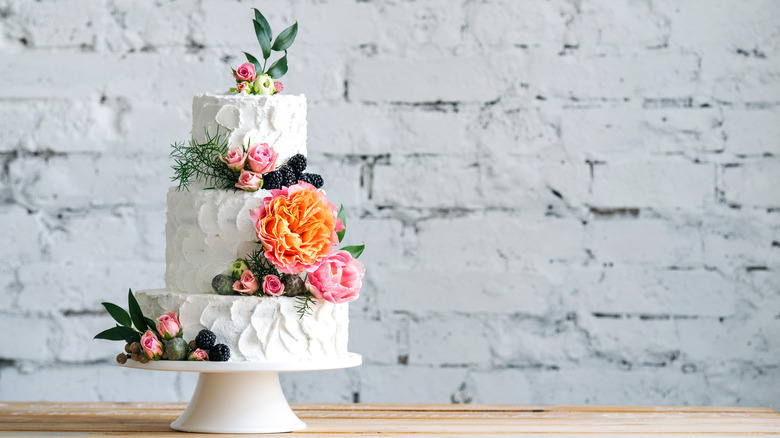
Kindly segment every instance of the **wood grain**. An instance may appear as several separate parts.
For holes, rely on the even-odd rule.
[[[567,436],[586,434],[608,435],[614,437],[648,433],[666,435],[690,434],[711,436],[780,435],[780,413],[770,408],[756,407],[586,406],[488,405],[456,405],[342,404],[293,404],[293,410],[309,425],[306,430],[291,434],[278,434],[287,437],[298,435],[308,437],[357,437],[410,434],[420,438],[455,436],[505,437],[509,435],[548,436],[552,433]],[[183,410],[186,405],[175,403],[46,403],[0,402],[0,436],[30,436],[56,434],[66,436],[90,435],[95,436],[181,436],[168,426]]]

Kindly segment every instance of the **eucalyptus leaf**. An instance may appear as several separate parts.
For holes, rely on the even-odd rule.
[[[128,305],[130,312],[129,312],[136,329],[141,332],[145,331],[147,327],[147,323],[138,303],[135,298],[131,289],[128,295]]]
[[[125,340],[124,334],[121,330],[122,326],[116,326],[103,331],[96,335],[93,339],[101,339],[114,341],[118,341]]]
[[[269,44],[270,44],[272,37],[272,33],[270,25],[268,21],[258,9],[253,8],[255,20],[262,25],[265,30],[265,37]]]
[[[341,248],[341,250],[347,251],[351,254],[353,258],[357,259],[363,252],[365,248],[365,244],[364,243],[360,245],[346,246]]]
[[[286,53],[271,65],[268,69],[267,74],[273,78],[278,79],[282,77],[286,73],[288,69],[287,62]]]
[[[260,22],[256,20],[253,20],[254,27],[257,39],[260,45],[262,50],[263,58],[267,60],[270,56],[271,52],[271,45],[270,38],[266,37],[266,30]]]
[[[337,232],[338,240],[339,238],[339,243],[342,241],[345,235],[346,229],[346,222],[343,204],[341,204],[339,210],[337,214],[337,217],[341,220],[344,227],[341,231]]]
[[[272,46],[272,50],[277,51],[284,51],[289,48],[294,41],[297,35],[298,27],[297,20],[295,23],[280,33],[276,38]]]
[[[260,74],[261,70],[260,64],[257,58],[250,54],[246,52],[242,52],[246,55],[247,61],[253,64],[255,68],[256,74]],[[234,73],[235,75],[235,70]]]
[[[108,302],[104,302],[100,304],[102,304],[108,312],[114,319],[117,322],[123,326],[130,327],[132,326],[132,321],[130,315],[123,309],[119,306]]]

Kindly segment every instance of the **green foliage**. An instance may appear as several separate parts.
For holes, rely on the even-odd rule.
[[[145,331],[147,328],[147,322],[141,310],[139,305],[132,292],[132,290],[129,290],[128,297],[128,301],[129,313],[134,325],[138,331]],[[154,329],[154,323],[151,328]]]
[[[285,51],[285,54],[271,65],[268,69],[267,74],[273,78],[278,79],[282,77],[286,73],[288,69],[287,62],[287,56]]]
[[[170,156],[174,161],[173,169],[174,175],[171,180],[178,183],[177,190],[188,189],[191,182],[196,179],[201,180],[213,188],[226,189],[234,188],[240,174],[232,170],[223,162],[219,159],[220,155],[226,155],[228,150],[228,140],[226,135],[220,135],[219,129],[213,136],[206,130],[204,143],[200,143],[193,139],[187,144],[181,142],[173,144]]]
[[[253,25],[256,37],[261,49],[262,57],[264,60],[262,67],[258,58],[244,51],[248,61],[254,65],[257,75],[266,74],[275,79],[281,78],[288,71],[287,56],[287,50],[293,43],[297,35],[298,29],[298,25],[297,21],[292,25],[285,29],[274,39],[270,24],[260,11],[253,7],[254,14]],[[273,51],[285,53],[278,59],[266,70],[266,66],[271,55]]]
[[[362,254],[365,249],[365,245],[364,243],[360,245],[345,246],[340,249],[349,252],[352,256],[352,257],[356,259]]]
[[[106,302],[101,303],[108,312],[114,319],[117,322],[123,326],[128,327],[132,327],[132,321],[130,315],[123,309],[119,306],[112,303]]]
[[[299,319],[301,319],[305,316],[313,314],[312,304],[314,303],[311,294],[307,294],[298,296],[296,298],[296,306],[298,316],[299,314]]]
[[[337,233],[338,238],[340,243],[343,239],[345,235],[346,229],[346,221],[343,204],[341,204],[338,212],[337,217],[341,220],[343,225],[344,225],[344,229],[338,232]]]
[[[297,34],[298,29],[298,25],[297,20],[294,24],[283,31],[277,36],[272,46],[272,50],[281,52],[282,51],[286,51],[291,45],[294,41]]]
[[[242,52],[246,55],[247,61],[253,64],[255,68],[256,73],[257,72],[261,71],[261,67],[258,59],[252,55],[246,52]],[[234,73],[235,75],[235,70]]]
[[[265,257],[264,252],[262,248],[255,250],[245,258],[245,260],[249,268],[258,280],[261,284],[263,279],[266,275],[274,275],[279,276],[279,273],[275,266]]]

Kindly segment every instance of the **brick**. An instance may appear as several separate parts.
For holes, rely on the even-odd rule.
[[[746,57],[742,54],[737,52],[737,48],[726,50],[720,47],[718,51],[713,51],[707,56],[702,56],[701,67],[701,92],[720,101],[733,102],[776,102],[780,97],[780,91],[778,91],[778,77],[780,70],[777,64],[767,61],[766,56],[752,56]],[[744,51],[752,51],[752,45],[744,49],[738,48]]]
[[[305,29],[305,33],[301,32],[295,42],[308,46],[306,51],[330,50],[334,47],[356,47],[363,44],[375,43],[381,30],[385,27],[381,25],[384,20],[377,5],[369,3],[330,3],[326,4],[313,4],[306,7],[295,7],[295,19],[300,23],[301,29]],[[277,33],[283,29],[280,25]]]
[[[360,401],[366,403],[412,403],[416,402],[433,403],[450,403],[453,393],[457,391],[469,372],[462,368],[448,368],[397,366],[386,366],[365,364],[357,369],[360,377]],[[403,391],[397,391],[393,388],[403,388]],[[395,382],[388,386],[387,382]]]
[[[637,207],[684,208],[693,209],[714,202],[715,171],[714,166],[707,164],[691,164],[687,162],[622,162],[618,161],[594,166],[592,192],[590,204],[601,207]]]
[[[780,207],[780,193],[776,188],[776,175],[780,174],[780,161],[767,161],[751,162],[722,168],[722,182],[720,186],[726,202],[747,207]]]
[[[489,343],[493,366],[523,368],[549,368],[565,366],[582,361],[590,355],[587,333],[578,327],[575,320],[560,314],[553,317],[542,318],[517,316],[492,316],[487,319],[486,339]]]
[[[413,318],[410,323],[409,334],[409,365],[416,365],[422,364],[431,365],[460,366],[469,365],[486,365],[490,362],[491,354],[489,344],[484,340],[489,339],[491,333],[487,328],[485,322],[474,316],[468,315],[437,314],[425,315],[424,319]]]
[[[364,35],[379,34],[376,43],[380,52],[407,54],[412,48],[421,52],[435,54],[461,49],[470,43],[467,26],[466,7],[453,8],[447,0],[432,0],[422,4],[403,3],[405,2],[384,4],[379,9],[380,15],[378,19],[370,22],[377,29],[372,32],[364,32]],[[365,36],[361,36],[355,39],[361,40]],[[397,31],[404,28],[403,32]]]
[[[775,245],[780,227],[780,217],[775,214],[768,214],[764,211],[738,210],[731,210],[718,214],[711,214],[703,219],[702,233],[705,263],[709,266],[718,267],[722,272],[742,271],[751,266],[778,266],[780,262],[780,249]]]
[[[37,361],[44,361],[52,358],[52,350],[56,333],[53,322],[44,317],[14,314],[1,314],[0,321],[0,330],[5,338],[4,347],[0,354],[0,358],[8,360]]]
[[[696,226],[687,224],[678,224],[656,219],[618,219],[588,222],[585,233],[585,247],[592,251],[596,260],[600,262],[631,264],[653,263],[658,266],[689,266],[699,264],[702,259],[702,253],[700,233]]]
[[[350,316],[350,333],[360,333],[360,336],[351,336],[349,342],[349,350],[363,355],[363,363],[397,364],[400,353],[399,346],[399,327],[400,319],[396,316],[387,316],[377,320],[363,317],[354,317]]]
[[[777,122],[780,118],[780,108],[776,107],[769,109],[727,109],[724,113],[724,128],[727,138],[727,152],[734,154],[754,155],[765,154],[780,155],[780,126]]]
[[[357,392],[357,382],[352,369],[319,371],[300,373],[280,373],[280,379],[285,396],[289,402],[340,403],[353,403],[353,393]]]
[[[17,279],[17,268],[10,263],[5,261],[0,262],[0,313],[4,312],[11,313],[17,309],[17,303],[22,288]]]
[[[42,230],[40,215],[29,211],[18,205],[13,204],[0,207],[0,221],[3,225],[4,230],[0,235],[0,257],[4,260],[13,260],[18,263],[34,260],[40,257],[42,247],[38,232]]]
[[[92,212],[86,215],[72,216],[65,217],[53,227],[47,231],[44,242],[45,252],[50,260],[58,262],[71,261],[132,260],[137,257],[138,235],[137,226],[133,214],[125,209],[121,209],[115,212]]]
[[[671,20],[648,3],[639,3],[628,0],[622,0],[609,3],[609,7],[597,2],[584,2],[578,9],[568,30],[577,36],[577,49],[600,52],[615,53],[635,53],[650,48],[662,48],[668,45],[672,24]]]
[[[557,2],[536,3],[531,1],[499,1],[475,5],[471,9],[471,16],[469,22],[469,32],[473,34],[476,40],[488,46],[497,47],[517,46],[526,47],[540,47],[550,50],[560,50],[564,46],[567,23],[577,13],[572,5],[567,5]]]
[[[27,45],[37,48],[93,47],[99,34],[104,30],[103,26],[106,16],[104,8],[95,6],[90,0],[68,0],[64,1],[49,1],[26,3],[21,3],[11,8],[9,16],[6,20],[6,26],[10,32],[12,38],[17,39],[25,38]]]

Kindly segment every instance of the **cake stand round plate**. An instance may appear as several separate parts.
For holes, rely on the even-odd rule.
[[[273,433],[297,431],[305,428],[306,424],[297,417],[290,407],[282,391],[278,376],[278,372],[314,371],[339,369],[359,366],[362,362],[362,355],[350,352],[344,358],[275,363],[243,362],[171,361],[151,361],[144,364],[129,360],[123,367],[157,371],[198,372],[199,377],[195,391],[187,407],[180,417],[171,424],[172,428],[180,431],[210,433]]]

